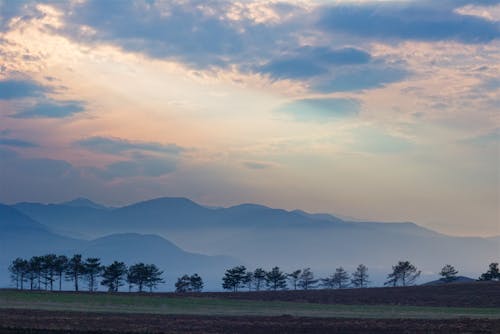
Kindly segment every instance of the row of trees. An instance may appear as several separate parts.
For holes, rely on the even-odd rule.
[[[240,289],[246,288],[250,291],[253,290],[258,291],[265,288],[269,290],[279,290],[288,289],[288,283],[293,290],[301,289],[306,290],[320,287],[321,288],[331,289],[336,288],[340,289],[349,287],[360,288],[368,287],[369,282],[368,268],[361,263],[351,275],[341,267],[337,268],[329,277],[316,279],[312,271],[308,268],[287,273],[282,272],[279,267],[275,267],[268,271],[258,268],[253,271],[247,271],[246,266],[238,266],[228,269],[222,279],[222,288],[236,292]],[[413,285],[421,274],[421,271],[408,261],[399,261],[396,265],[392,267],[392,272],[388,274],[387,280],[383,285],[390,286],[406,286]],[[441,280],[445,282],[451,282],[457,279],[458,271],[451,265],[447,264],[440,271]],[[491,263],[487,272],[483,273],[478,280],[500,280],[500,275],[498,263]]]
[[[369,282],[368,268],[361,263],[351,275],[341,267],[337,268],[333,274],[325,278],[316,279],[310,268],[299,269],[289,273],[285,273],[278,267],[274,267],[269,271],[259,268],[249,272],[245,266],[237,266],[226,270],[222,285],[223,289],[230,290],[236,292],[240,289],[245,288],[252,290],[258,291],[266,288],[270,290],[279,290],[286,289],[289,283],[294,290],[301,289],[305,290],[317,288],[318,286],[326,288],[344,288],[351,285],[358,288],[366,287]]]
[[[101,264],[100,258],[91,257],[84,259],[80,254],[76,254],[70,258],[63,255],[48,254],[41,256],[34,256],[28,260],[20,258],[15,259],[9,267],[11,278],[18,289],[24,289],[27,283],[30,290],[54,290],[54,283],[58,283],[59,290],[62,290],[62,284],[63,280],[69,281],[73,283],[75,292],[80,290],[79,282],[85,282],[90,292],[96,291],[100,281],[100,285],[107,287],[108,291],[118,291],[119,287],[123,286],[127,283],[129,291],[136,287],[139,292],[143,292],[146,288],[152,291],[157,288],[158,284],[164,283],[162,276],[163,272],[153,264],[138,263],[128,267],[125,263],[116,261],[107,266]]]

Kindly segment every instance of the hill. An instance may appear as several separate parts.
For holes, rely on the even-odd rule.
[[[311,214],[300,210],[288,211],[249,203],[226,208],[211,208],[200,205],[186,198],[158,198],[112,209],[100,209],[93,207],[72,207],[65,205],[30,203],[20,203],[12,206],[32,218],[44,224],[57,233],[72,237],[92,239],[118,233],[156,234],[170,240],[183,249],[192,252],[210,255],[230,255],[239,259],[246,265],[252,268],[259,266],[266,268],[277,265],[288,271],[309,266],[319,275],[330,275],[339,265],[351,272],[359,262],[369,266],[373,284],[381,284],[394,263],[407,258],[427,274],[422,280],[435,278],[437,273],[444,264],[450,263],[456,266],[462,274],[475,277],[485,270],[488,263],[498,258],[498,239],[447,236],[409,222],[393,223],[371,222],[348,222],[329,214]]]
[[[64,254],[68,256],[79,253],[86,257],[93,256],[100,257],[104,265],[116,259],[130,264],[138,262],[154,263],[165,271],[168,283],[164,288],[172,289],[175,278],[185,273],[192,273],[197,272],[204,277],[208,286],[213,289],[220,286],[220,276],[224,269],[239,262],[229,257],[219,256],[208,256],[184,251],[171,242],[161,237],[155,235],[127,234],[115,234],[89,241],[67,237],[54,233],[50,229],[21,213],[15,209],[4,205],[0,205],[0,227],[3,231],[0,235],[0,286],[9,286],[7,268],[11,261],[18,257],[28,258],[32,256],[50,253]]]

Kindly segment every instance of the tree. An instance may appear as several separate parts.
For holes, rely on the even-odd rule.
[[[191,277],[186,274],[181,277],[178,278],[176,283],[175,284],[176,292],[179,293],[185,293],[190,291],[190,284],[191,286],[190,278]]]
[[[348,273],[342,268],[344,267],[338,267],[340,268],[336,268],[336,270],[332,277],[332,282],[337,288],[342,289],[348,287],[348,283],[350,279],[350,277]]]
[[[314,279],[314,275],[310,268],[306,268],[302,270],[302,272],[299,277],[298,286],[305,290],[311,289],[315,288],[318,281],[317,279]]]
[[[369,277],[368,273],[368,269],[365,265],[361,264],[360,264],[352,274],[351,284],[356,288],[362,288],[367,287],[368,283],[369,283],[368,278]]]
[[[10,272],[12,281],[14,281],[16,285],[16,289],[20,289],[23,290],[24,288],[24,283],[26,279],[26,275],[28,274],[29,266],[29,265],[28,261],[21,258],[16,258],[9,267],[8,269]]]
[[[100,275],[102,271],[102,267],[99,258],[87,258],[83,264],[84,266],[84,275],[85,279],[88,283],[88,287],[90,292],[96,291],[97,289],[97,279]]]
[[[74,285],[75,291],[79,291],[79,281],[81,278],[85,273],[85,267],[84,263],[80,254],[76,254],[67,262],[66,273],[67,279],[74,282]]]
[[[240,289],[243,285],[246,277],[246,267],[242,265],[241,266],[237,266],[230,269],[226,270],[225,274],[223,278],[223,283],[222,285],[223,289],[229,290],[233,290],[233,292],[237,292],[239,287]]]
[[[442,276],[441,280],[448,283],[454,281],[458,272],[452,265],[446,264],[441,270],[439,274]]]
[[[126,265],[122,262],[115,261],[107,267],[106,265],[103,269],[101,285],[108,287],[108,291],[113,292],[117,292],[120,286],[123,286],[123,282],[125,274],[127,273],[127,269]]]
[[[178,278],[176,284],[175,282],[176,292],[180,293],[191,292],[201,292],[203,288],[203,281],[201,277],[197,274],[196,273],[190,276],[186,274],[181,277]]]
[[[32,290],[36,288],[36,284],[35,283],[37,276],[36,274],[38,269],[37,270],[38,266],[37,260],[32,257],[28,262],[27,271],[27,278],[29,282],[30,288],[30,290]]]
[[[272,269],[272,270],[266,273],[266,283],[268,287],[268,288],[275,291],[279,289],[286,289],[286,277],[287,277],[277,266],[273,268]]]
[[[30,281],[31,287],[32,289],[33,287],[33,283],[36,282],[36,288],[41,291],[42,280],[43,274],[42,276],[43,266],[43,257],[41,256],[33,256],[30,260],[29,265],[31,277],[30,276],[31,283]]]
[[[265,281],[266,277],[266,271],[261,268],[256,268],[253,274],[253,278],[254,284],[256,291],[260,291],[262,285]]]
[[[392,267],[393,271],[387,276],[388,280],[384,283],[385,285],[398,286],[398,285],[405,286],[412,285],[420,275],[421,273],[415,266],[408,261],[399,261],[397,265]]]
[[[302,271],[302,270],[298,269],[300,270],[296,270],[291,273],[287,274],[287,277],[291,284],[294,290],[298,290],[297,289],[300,275]]]
[[[68,262],[68,258],[66,256],[62,255],[63,256],[58,256],[54,261],[53,266],[54,272],[59,279],[59,291],[63,290],[62,289],[62,279],[63,275],[66,270]]]
[[[491,263],[487,272],[483,273],[479,278],[479,280],[484,281],[490,281],[494,280],[495,281],[499,281],[500,279],[499,263]]]
[[[147,264],[145,267],[145,286],[148,287],[150,292],[157,288],[158,284],[164,283],[165,282],[162,278],[163,272],[156,265],[152,264]]]
[[[193,292],[201,292],[203,288],[204,284],[202,278],[196,273],[192,275],[189,277],[191,288]]]
[[[50,290],[53,291],[53,283],[55,280],[55,262],[57,258],[57,255],[53,254],[47,254],[42,257],[42,273],[44,281],[45,288],[47,291],[47,286],[49,285],[50,286]]]
[[[245,274],[242,284],[248,288],[248,291],[251,291],[253,283],[253,273],[249,271]]]
[[[139,292],[143,292],[145,287],[149,288],[150,292],[157,287],[157,285],[164,282],[161,276],[163,272],[153,264],[145,264],[141,262],[133,265],[129,268],[129,272],[127,278],[129,285],[133,284],[137,286]]]

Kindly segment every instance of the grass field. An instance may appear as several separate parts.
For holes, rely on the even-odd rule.
[[[408,306],[384,305],[358,305],[324,304],[296,302],[249,300],[197,297],[176,297],[172,294],[166,295],[129,294],[83,293],[67,293],[2,290],[0,294],[0,308],[7,309],[24,309],[54,311],[70,311],[89,312],[181,315],[232,316],[277,316],[288,315],[300,317],[357,318],[397,319],[401,318],[412,319],[436,319],[479,318],[500,319],[500,308],[448,307]]]

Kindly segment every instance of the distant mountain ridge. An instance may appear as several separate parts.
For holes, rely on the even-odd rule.
[[[101,258],[103,264],[108,264],[115,260],[122,261],[130,265],[139,262],[154,263],[164,270],[168,278],[168,286],[172,289],[175,278],[184,274],[197,272],[204,275],[212,289],[218,285],[218,276],[225,268],[240,263],[237,259],[225,256],[210,256],[188,252],[183,250],[168,240],[156,235],[146,235],[135,233],[119,233],[106,236],[89,241],[58,235],[42,224],[23,214],[14,208],[0,204],[0,287],[7,287],[9,283],[7,269],[11,261],[17,257],[28,258],[37,255],[42,255],[50,253],[63,254],[70,256],[76,253],[80,253],[85,257],[95,256]]]
[[[98,209],[108,209],[108,207],[98,204],[86,198],[84,198],[80,197],[69,201],[58,203],[61,205],[69,206],[74,207],[84,207]]]
[[[229,255],[252,267],[258,266],[269,267],[278,265],[287,270],[310,267],[321,273],[330,273],[340,265],[351,271],[360,262],[370,267],[374,276],[378,275],[375,281],[380,282],[394,263],[402,259],[409,259],[427,273],[437,273],[445,263],[455,264],[463,274],[475,276],[485,268],[486,264],[498,258],[499,243],[497,239],[448,236],[412,223],[348,222],[329,214],[312,214],[299,210],[288,211],[249,203],[226,208],[202,206],[188,199],[163,197],[131,204],[123,207],[100,209],[93,206],[72,206],[57,204],[19,203],[11,206],[29,217],[46,225],[50,230],[69,237],[91,239],[99,238],[112,234],[134,233],[141,234],[155,234],[171,241],[183,249],[195,253],[210,255]]]

